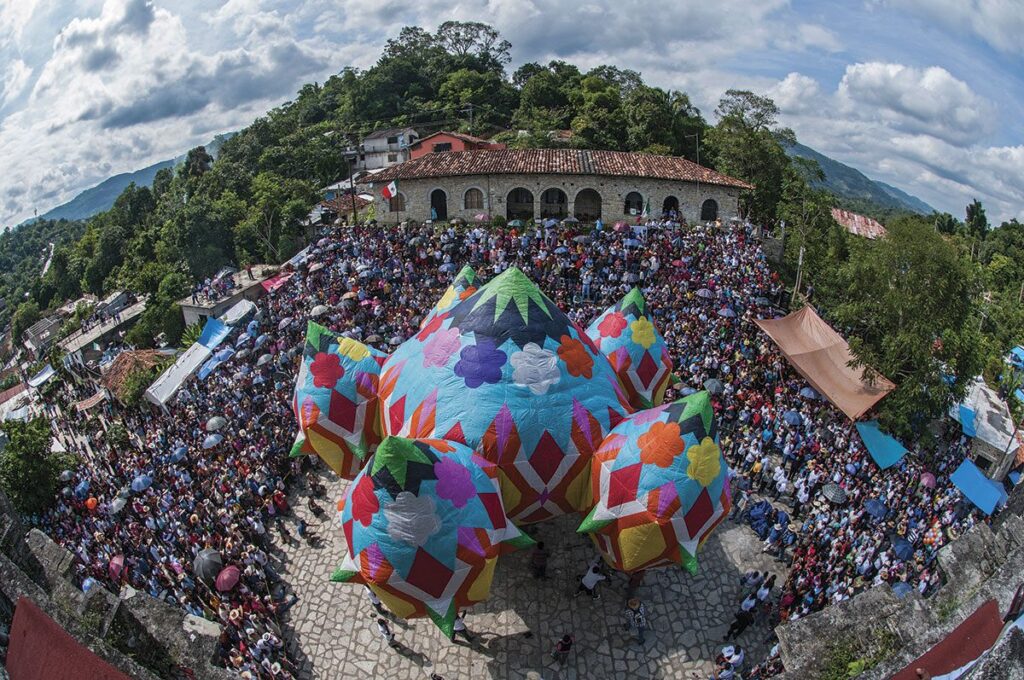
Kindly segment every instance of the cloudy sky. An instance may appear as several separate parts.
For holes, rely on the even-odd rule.
[[[270,107],[289,99],[302,83],[323,79],[347,66],[370,67],[386,39],[408,24],[431,28],[446,18],[491,22],[513,43],[513,65],[559,58],[587,67],[607,62],[640,71],[654,85],[686,90],[709,118],[720,95],[728,88],[752,89],[773,96],[801,142],[962,217],[964,205],[974,196],[985,202],[991,221],[1024,216],[1024,3],[1019,0],[852,0],[840,4],[799,0],[650,0],[569,2],[554,0],[383,0],[373,3],[350,0],[78,0],[0,0],[0,224],[8,226],[59,204],[109,176],[173,157],[218,133],[241,128]]]

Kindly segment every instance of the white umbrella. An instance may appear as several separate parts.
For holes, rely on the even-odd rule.
[[[257,366],[262,366],[267,364],[271,362],[273,358],[271,354],[268,353],[261,355],[257,361]]]
[[[278,330],[282,330],[288,326],[292,321],[292,317],[286,317],[280,321],[278,325]]]
[[[221,429],[227,424],[227,420],[221,416],[214,416],[208,420],[206,424],[206,428],[208,432],[213,432]]]
[[[325,314],[329,311],[328,307],[324,305],[317,305],[312,309],[310,313],[310,317],[317,317],[321,316]]]

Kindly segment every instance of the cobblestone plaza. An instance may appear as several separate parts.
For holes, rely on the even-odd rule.
[[[529,549],[500,558],[490,598],[470,609],[465,619],[474,643],[449,641],[429,619],[391,620],[390,625],[402,647],[392,650],[380,639],[375,622],[377,617],[362,587],[328,581],[344,554],[344,538],[332,508],[347,483],[326,474],[328,514],[318,520],[305,507],[307,491],[298,491],[293,498],[294,509],[319,539],[315,548],[303,541],[275,545],[284,553],[282,575],[300,597],[285,621],[293,631],[303,678],[374,678],[403,680],[438,673],[447,680],[489,678],[504,680],[647,678],[708,678],[725,632],[742,598],[740,575],[751,569],[770,569],[784,579],[782,565],[761,552],[761,545],[750,528],[727,521],[713,534],[699,554],[700,570],[695,577],[680,569],[651,571],[637,593],[647,609],[650,628],[642,647],[624,627],[626,575],[614,572],[600,586],[601,600],[573,596],[581,576],[596,553],[589,539],[574,532],[581,518],[570,515],[530,528],[536,540],[543,540],[551,553],[547,580],[533,580],[528,565]],[[748,666],[766,655],[768,628],[760,622],[744,631],[739,642],[747,649]],[[556,640],[567,632],[575,635],[576,643],[566,663],[560,667],[550,655]]]

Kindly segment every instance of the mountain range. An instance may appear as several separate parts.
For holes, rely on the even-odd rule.
[[[858,170],[826,156],[808,147],[798,143],[788,148],[787,152],[792,156],[814,160],[818,163],[825,175],[824,180],[812,180],[813,185],[830,191],[840,198],[858,202],[865,201],[887,211],[893,210],[929,214],[936,210],[920,199],[892,186],[869,178]],[[186,153],[177,157],[156,163],[134,172],[115,175],[84,191],[68,202],[54,208],[35,219],[84,219],[110,208],[119,194],[131,183],[141,186],[150,186],[159,170],[173,167],[184,161]],[[235,133],[216,136],[205,148],[215,158],[222,143]]]
[[[69,219],[67,220],[85,219],[110,208],[122,191],[132,183],[138,186],[151,186],[157,173],[163,168],[172,168],[183,162],[187,156],[187,152],[172,159],[161,161],[133,172],[117,174],[82,192],[69,201],[54,208],[45,213],[26,221]],[[208,153],[216,157],[223,142],[235,134],[233,132],[215,136],[205,147]]]
[[[797,143],[786,149],[790,156],[816,161],[825,175],[824,180],[809,178],[813,187],[826,189],[841,199],[872,202],[882,209],[904,211],[928,215],[936,211],[933,207],[918,198],[890,185],[871,179],[858,170],[833,159],[807,146]]]

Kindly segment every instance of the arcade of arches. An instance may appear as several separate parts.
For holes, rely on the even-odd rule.
[[[631,222],[641,218],[647,210],[652,218],[675,215],[691,222],[733,218],[738,215],[738,189],[729,186],[638,177],[617,177],[585,175],[536,175],[511,173],[503,175],[471,175],[401,179],[399,185],[400,195],[390,202],[381,197],[378,189],[373,189],[377,203],[377,219],[384,223],[396,223],[406,219],[420,220],[461,218],[471,222],[480,214],[500,215],[509,220],[537,220],[575,218],[583,222],[592,222],[598,219],[610,224],[620,220]]]

